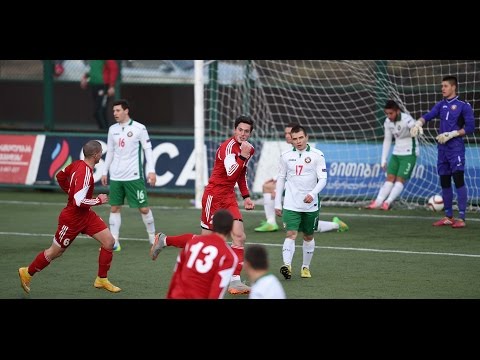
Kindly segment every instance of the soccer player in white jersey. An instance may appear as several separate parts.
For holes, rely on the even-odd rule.
[[[249,299],[285,299],[286,297],[285,292],[282,285],[276,276],[269,272],[269,266],[267,250],[263,245],[254,244],[247,246],[244,256],[244,269],[252,285],[250,290]]]
[[[257,232],[271,232],[278,231],[279,227],[276,221],[275,214],[275,200],[276,176],[275,178],[271,178],[265,181],[262,188],[264,203],[264,209],[266,220],[262,220],[260,225],[254,229]],[[331,231],[344,232],[349,230],[349,226],[337,216],[333,216],[332,221],[318,221],[316,232],[326,232]],[[293,122],[286,125],[284,130],[285,142],[290,145],[291,143],[291,129],[298,124]]]
[[[315,248],[314,232],[317,226],[319,211],[319,199],[318,195],[327,184],[327,174],[326,163],[323,152],[310,146],[308,142],[308,136],[304,127],[299,125],[292,128],[291,135],[293,148],[283,153],[280,158],[279,172],[276,187],[276,192],[281,193],[285,186],[285,194],[282,212],[282,202],[281,197],[275,197],[275,211],[277,216],[282,216],[286,234],[282,251],[284,264],[279,270],[286,280],[291,278],[292,270],[292,261],[295,250],[295,241],[299,231],[303,233],[303,260],[301,271],[301,278],[311,278],[310,265]]]
[[[415,120],[408,114],[401,112],[400,108],[396,102],[392,100],[388,100],[385,105],[384,110],[387,117],[384,123],[384,139],[381,160],[381,166],[383,170],[387,170],[387,178],[385,182],[382,186],[377,196],[366,208],[369,209],[376,209],[389,210],[393,202],[403,191],[405,182],[410,179],[419,151],[418,140],[410,135],[410,130],[415,124]],[[395,143],[391,157],[387,168],[387,159],[393,138],[395,138]]]
[[[155,236],[155,227],[153,215],[148,203],[141,149],[144,151],[146,163],[147,180],[150,186],[154,186],[156,182],[156,174],[153,159],[152,147],[148,132],[144,125],[130,118],[129,111],[129,105],[126,100],[122,99],[113,102],[113,115],[117,123],[110,126],[108,134],[107,151],[103,174],[101,178],[102,185],[106,186],[108,172],[110,172],[110,200],[111,210],[109,220],[110,230],[115,239],[114,251],[121,251],[119,237],[121,222],[121,208],[126,198],[130,208],[138,208],[140,212],[147,231],[150,244],[153,244]]]

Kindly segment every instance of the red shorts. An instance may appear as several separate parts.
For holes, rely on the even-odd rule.
[[[64,210],[61,213],[59,217],[58,227],[54,237],[54,241],[63,248],[67,248],[80,233],[82,233],[93,237],[93,235],[107,228],[107,226],[103,220],[95,212],[91,210],[80,216],[73,217],[69,212]]]
[[[213,227],[212,223],[213,215],[216,211],[220,209],[224,209],[229,210],[235,220],[242,220],[242,216],[240,212],[237,200],[234,193],[230,195],[213,195],[213,193],[209,193],[208,191],[204,191],[202,199],[201,228],[205,229],[213,231]]]

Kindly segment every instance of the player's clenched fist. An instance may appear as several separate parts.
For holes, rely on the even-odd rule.
[[[247,210],[253,210],[255,208],[255,204],[249,197],[245,199],[244,204],[244,208]]]
[[[250,153],[252,148],[252,145],[247,141],[243,141],[241,145],[240,144],[241,155],[244,157],[248,159],[250,157]]]
[[[109,199],[108,200],[108,195],[104,194],[99,194],[98,197],[99,201],[100,199],[101,204],[103,204],[107,203]]]

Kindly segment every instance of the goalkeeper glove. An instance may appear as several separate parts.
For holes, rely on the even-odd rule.
[[[459,133],[456,129],[455,131],[447,132],[445,132],[437,136],[436,139],[437,140],[439,144],[444,144],[451,139],[455,137],[459,136]]]
[[[414,123],[416,124],[410,129],[410,133],[412,137],[415,137],[419,135],[423,135],[423,125],[422,121],[418,120]]]

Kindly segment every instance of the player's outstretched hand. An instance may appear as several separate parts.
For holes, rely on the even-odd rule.
[[[420,135],[423,135],[423,122],[419,120],[418,119],[415,123],[415,125],[410,129],[410,133],[412,137],[416,137]]]

